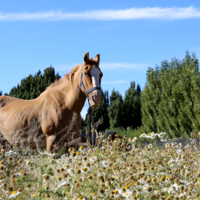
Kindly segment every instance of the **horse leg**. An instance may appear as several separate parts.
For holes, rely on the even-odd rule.
[[[56,136],[54,135],[49,135],[51,136],[46,136],[47,145],[46,149],[48,153],[52,153],[53,148],[53,144],[55,143]]]

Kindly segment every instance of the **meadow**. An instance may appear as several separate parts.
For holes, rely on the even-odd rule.
[[[6,146],[1,146],[0,159],[0,199],[17,199],[26,200],[24,199],[39,200],[43,199],[56,200],[62,199],[69,200],[97,200],[102,199],[106,200],[117,199],[129,199],[138,200],[161,199],[165,200],[174,199],[200,199],[200,153],[196,138],[199,138],[199,134],[191,133],[188,144],[184,148],[181,144],[174,142],[167,144],[161,148],[155,145],[157,140],[168,141],[166,133],[152,133],[146,134],[140,132],[140,129],[135,130],[116,128],[116,138],[113,142],[110,137],[104,139],[104,133],[100,133],[95,146],[88,144],[87,148],[82,146],[77,150],[70,148],[69,153],[60,155],[57,159],[54,154],[49,154],[45,151],[33,150],[24,147],[17,143],[10,149],[6,149]],[[145,146],[141,144],[143,140],[151,142]]]

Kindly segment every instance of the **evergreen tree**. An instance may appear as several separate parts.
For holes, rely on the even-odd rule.
[[[50,84],[56,80],[58,80],[60,77],[58,73],[55,76],[55,71],[53,67],[51,65],[50,67],[45,69],[43,76],[40,70],[35,74],[35,76],[30,75],[26,78],[21,80],[20,86],[18,83],[17,87],[13,87],[10,92],[9,95],[12,96],[16,96],[17,98],[26,99],[33,99],[38,97]]]
[[[135,91],[135,82],[131,82],[131,84],[130,88],[126,91],[125,96],[123,103],[124,106],[122,107],[124,108],[123,111],[124,119],[127,119],[125,120],[124,121],[124,127],[131,127],[134,129],[141,126],[141,107],[140,94],[141,90],[139,85],[137,85],[137,89]]]
[[[17,88],[15,87],[13,87],[10,92],[9,95],[15,97],[17,96]]]
[[[110,122],[110,128],[122,127],[123,126],[124,128],[124,121],[125,121],[123,113],[123,101],[122,97],[119,93],[117,90],[117,92],[113,89],[112,93],[110,97],[110,106],[108,108],[108,115]]]
[[[0,96],[2,96],[2,91],[0,91]]]

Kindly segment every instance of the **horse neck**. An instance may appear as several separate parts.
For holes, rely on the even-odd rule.
[[[72,83],[71,83],[70,79],[67,84],[68,86],[68,90],[66,96],[65,94],[65,98],[66,106],[68,107],[70,106],[74,112],[80,113],[85,103],[86,99],[86,95],[82,92],[81,87],[79,91],[77,91],[80,85],[80,78],[82,69],[82,65],[80,65],[77,71],[76,71],[74,75],[74,79]]]

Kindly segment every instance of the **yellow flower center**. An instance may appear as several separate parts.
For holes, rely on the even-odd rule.
[[[116,190],[115,189],[114,194],[118,194],[118,190]]]
[[[86,172],[87,170],[87,168],[85,167],[83,167],[83,171]]]
[[[35,197],[37,196],[37,193],[36,193],[32,196]]]

